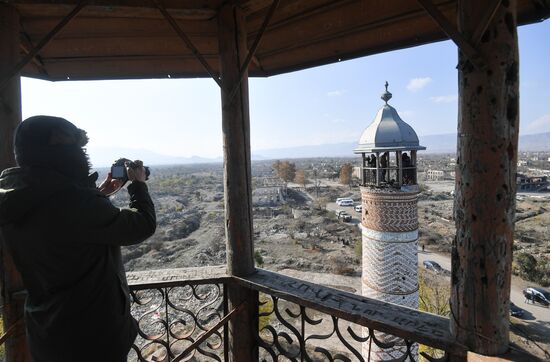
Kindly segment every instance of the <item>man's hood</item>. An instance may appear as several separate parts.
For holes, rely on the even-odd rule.
[[[66,179],[56,173],[44,172],[37,172],[27,168],[22,168],[16,167],[4,170],[0,175],[0,226],[20,221],[27,215],[41,205],[66,184]]]

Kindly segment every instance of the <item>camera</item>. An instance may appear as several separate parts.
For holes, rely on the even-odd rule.
[[[121,180],[125,183],[128,181],[128,177],[126,167],[126,163],[128,163],[128,167],[133,168],[139,167],[132,161],[126,158],[121,158],[116,160],[111,167],[111,178]],[[145,166],[144,167],[146,175],[146,180],[148,180],[150,173],[149,167]]]

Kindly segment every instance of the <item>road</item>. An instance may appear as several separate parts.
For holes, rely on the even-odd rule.
[[[539,304],[526,303],[522,291],[523,289],[532,284],[512,275],[511,296],[511,301],[525,311],[521,319],[528,323],[532,323],[536,322],[547,327],[550,334],[550,309]],[[437,262],[446,270],[450,272],[451,268],[451,261],[449,256],[432,252],[427,250],[423,253],[419,248],[418,257],[419,266],[422,266],[423,261],[428,260],[432,260]],[[339,206],[334,203],[327,203],[327,210],[333,211],[339,209],[347,211],[353,218],[350,224],[359,225],[361,216],[361,214],[354,211],[353,207],[343,207]],[[450,277],[446,277],[450,280]]]
[[[537,320],[550,324],[550,308],[546,308],[539,304],[528,304],[524,302],[524,297],[522,291],[526,286],[530,285],[526,282],[519,278],[512,276],[511,295],[511,301],[519,307],[526,311],[522,319],[528,322]],[[451,269],[451,261],[449,256],[444,255],[428,251],[423,252],[419,249],[418,256],[419,266],[422,266],[423,261],[428,260],[432,260],[440,264],[443,269],[450,271]]]

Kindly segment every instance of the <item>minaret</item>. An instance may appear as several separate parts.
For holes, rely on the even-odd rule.
[[[418,257],[417,253],[418,241],[418,220],[417,203],[419,192],[416,169],[416,154],[418,150],[425,150],[425,147],[419,145],[419,140],[414,130],[400,118],[396,110],[387,103],[392,97],[386,81],[386,90],[381,97],[385,102],[373,121],[362,134],[358,146],[354,151],[362,157],[361,191],[362,203],[362,292],[364,296],[417,309],[418,305]],[[395,347],[382,349],[369,340],[363,344],[363,354],[375,361],[392,360],[403,356],[406,351],[405,345],[400,340],[381,333],[376,333],[377,340],[387,342],[396,342]],[[417,360],[418,349],[416,343],[412,349],[413,357]]]

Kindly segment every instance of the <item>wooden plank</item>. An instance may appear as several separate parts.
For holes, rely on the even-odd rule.
[[[451,321],[451,327],[457,342],[466,345],[471,351],[488,355],[502,354],[508,349],[509,337],[509,310],[514,223],[519,123],[519,67],[516,22],[516,0],[501,3],[478,46],[480,52],[486,55],[487,70],[481,71],[471,66],[465,56],[459,53],[459,104],[455,210],[456,234],[452,247],[451,312],[454,317]],[[468,37],[473,35],[488,4],[474,0],[463,0],[458,13],[460,31]]]
[[[186,34],[177,21],[173,18],[160,0],[152,0],[163,15],[166,21],[170,24],[173,29],[178,35],[179,37],[185,44],[196,58],[198,62],[202,65],[205,70],[216,83],[221,87],[219,76],[202,55],[191,40]]]
[[[83,59],[75,59],[74,61],[70,59],[44,59],[45,66],[48,71],[49,77],[46,79],[59,80],[87,80],[98,79],[98,74],[102,74],[99,79],[132,79],[155,78],[168,78],[168,74],[172,78],[185,78],[202,76],[206,77],[210,76],[203,69],[193,56],[147,57],[149,56],[139,57],[104,58],[102,57]],[[46,78],[36,71],[34,66],[30,65],[24,69],[23,75],[32,75],[38,78]],[[214,61],[217,59],[208,57]]]
[[[246,34],[244,16],[239,7],[229,3],[221,7],[218,17],[221,87],[222,122],[224,153],[224,185],[225,219],[227,246],[227,266],[229,274],[243,276],[254,272],[251,179],[250,133],[248,86],[248,72],[244,73],[237,92],[233,98],[228,94],[240,81],[240,70],[247,53]],[[247,303],[239,317],[231,320],[228,327],[229,354],[230,360],[241,362],[258,361],[258,349],[254,348],[258,330],[258,297],[257,292],[238,285],[229,285],[228,292],[229,309],[235,308],[243,303]]]
[[[56,39],[85,38],[89,37],[96,38],[122,37],[129,38],[139,38],[143,36],[155,37],[158,36],[175,35],[169,24],[163,19],[133,19],[104,17],[100,19],[85,17],[81,14],[65,27],[56,37]],[[27,34],[32,38],[40,38],[54,27],[59,21],[59,17],[40,17],[36,18],[22,18],[22,26]],[[177,21],[190,37],[201,36],[217,38],[217,30],[216,21]]]
[[[60,39],[52,41],[40,54],[45,63],[48,58],[73,58],[77,57],[82,58],[107,55],[113,57],[119,56],[152,55],[164,56],[165,55],[191,55],[193,54],[177,36],[155,37],[144,36],[140,38],[122,38],[118,37],[102,38],[94,38],[94,37],[75,39]],[[198,39],[198,47],[203,54],[217,57],[217,39],[214,37]]]
[[[4,74],[0,80],[0,90],[4,88],[11,78],[16,76],[35,56],[39,54],[43,47],[47,45],[64,27],[67,24],[79,13],[89,0],[80,0],[76,6],[49,32],[31,49],[29,51],[13,68],[9,73]]]
[[[128,283],[132,290],[155,288],[167,287],[185,284],[207,284],[226,283],[231,282],[227,274],[225,265],[219,266],[213,266],[189,268],[165,269],[129,272],[126,274]]]
[[[432,0],[417,0],[431,17],[468,58],[472,64],[481,69],[484,69],[484,63],[482,58],[476,48],[471,44],[469,39],[456,29],[455,25],[446,17],[442,13],[432,2]]]
[[[128,18],[151,19],[162,19],[163,17],[155,7],[143,7],[143,5],[149,5],[153,4],[149,0],[141,6],[97,6],[98,1],[94,1],[94,5],[89,6],[82,11],[82,16],[89,17],[105,17]],[[16,4],[23,18],[30,17],[61,17],[65,15],[69,6],[62,4],[57,5],[45,4]],[[192,8],[188,5],[184,3],[187,7],[169,8],[172,15],[175,19],[184,20],[202,21],[211,19],[216,16],[216,10],[207,8]]]
[[[311,283],[265,270],[258,269],[256,273],[250,276],[234,277],[236,282],[244,286],[326,313],[351,322],[383,332],[455,353],[465,355],[465,350],[455,343],[449,331],[449,319],[447,318],[366,297]]]
[[[23,283],[20,275],[16,269],[13,260],[0,236],[0,284],[0,294],[3,299],[2,315],[5,329],[11,330],[11,334],[7,339],[5,344],[6,350],[6,362],[26,362],[30,361],[25,334],[25,325],[22,321],[24,309],[24,298],[18,298],[16,293],[24,289]],[[13,150],[13,142],[14,130],[21,121],[21,91],[19,74],[15,74],[0,89],[0,172],[6,168],[15,166],[15,162]],[[19,25],[19,17],[15,8],[8,4],[0,3],[0,82],[9,76],[19,60],[20,48]]]

